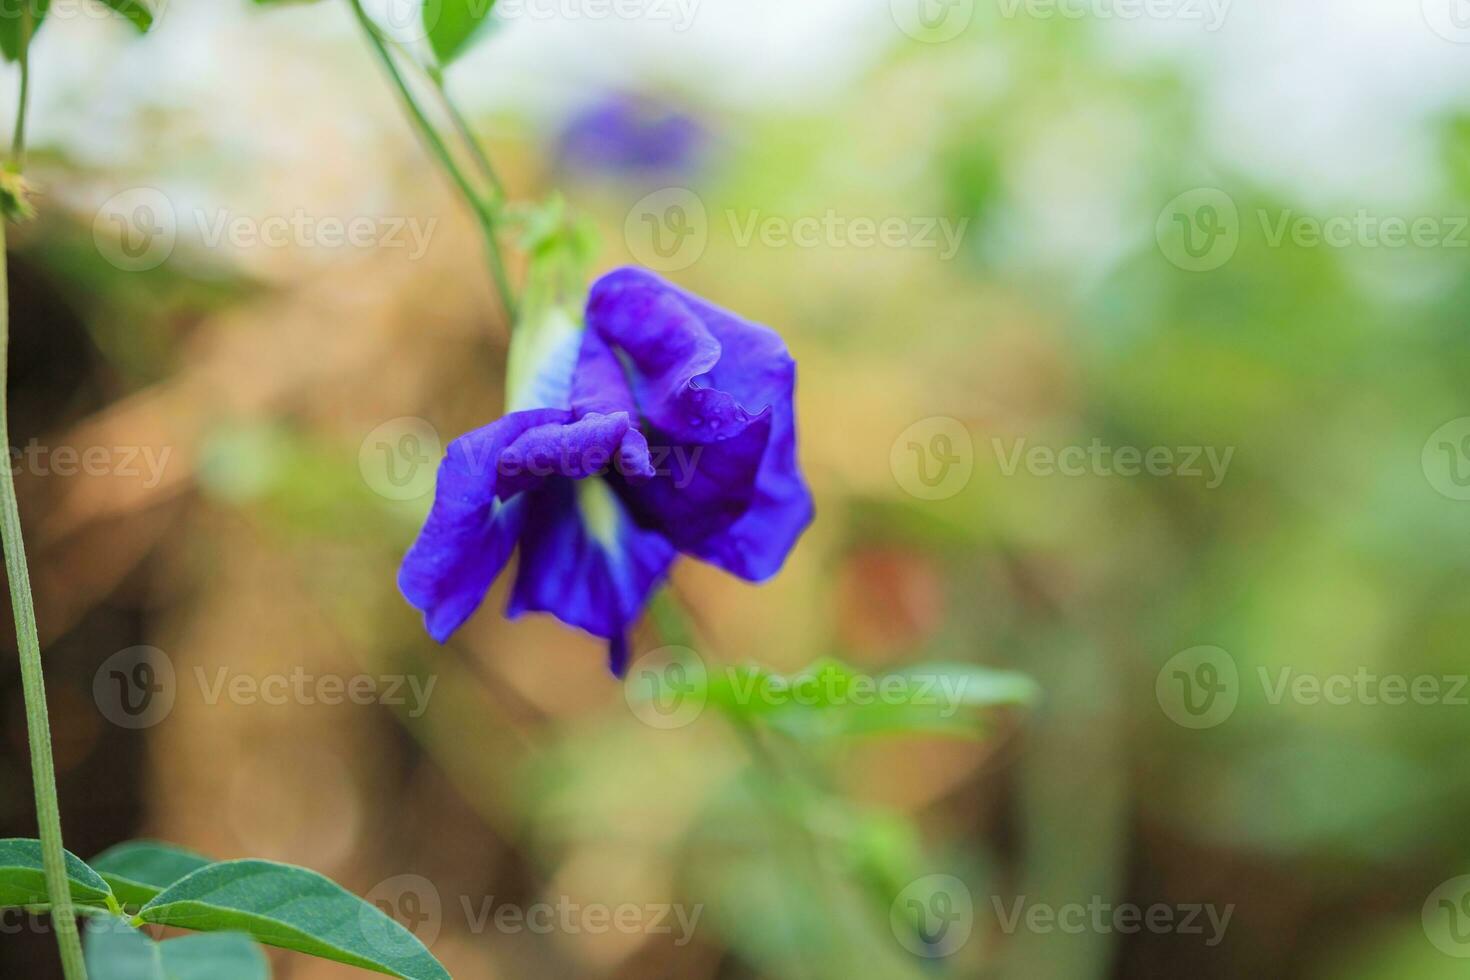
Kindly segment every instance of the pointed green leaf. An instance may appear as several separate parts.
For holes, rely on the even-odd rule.
[[[192,936],[158,943],[116,917],[100,917],[88,923],[85,947],[86,965],[91,980],[270,980],[269,966],[263,951],[247,936],[235,932]]]
[[[0,907],[38,906],[49,903],[44,875],[40,841],[33,839],[0,839]],[[107,907],[112,894],[107,883],[94,871],[69,851],[65,856],[72,897],[79,904],[97,907]]]
[[[145,922],[208,932],[228,930],[245,932],[260,942],[410,980],[449,980],[449,974],[409,930],[325,877],[301,868],[256,859],[213,864],[192,874],[162,892],[140,910],[138,918]]]
[[[466,51],[481,32],[494,22],[488,18],[496,0],[425,0],[422,13],[424,27],[432,50],[439,65],[446,67]]]
[[[140,0],[98,0],[103,4],[123,16],[135,26],[140,33],[145,33],[151,28],[154,18],[152,11]]]
[[[211,863],[209,859],[189,851],[166,844],[150,841],[132,841],[115,846],[92,860],[90,865],[108,884],[119,901],[126,906],[139,907],[179,880]]]
[[[24,14],[29,6],[31,20],[31,37],[35,37],[43,22],[50,5],[50,0],[0,0],[0,52],[8,62],[18,60],[20,48]]]

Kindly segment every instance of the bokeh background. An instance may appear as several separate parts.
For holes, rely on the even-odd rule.
[[[395,567],[425,513],[438,444],[499,414],[507,338],[470,218],[415,140],[342,3],[258,10],[240,0],[173,0],[146,39],[82,8],[52,19],[37,45],[33,162],[41,218],[13,233],[12,439],[46,652],[67,845],[85,857],[132,836],[162,837],[215,857],[260,856],[312,866],[404,917],[457,977],[1452,978],[1470,955],[1465,574],[1470,568],[1470,18],[1450,0],[1240,0],[1156,2],[649,0],[622,17],[594,4],[522,4],[449,78],[519,201],[561,196],[600,229],[599,270],[634,261],[781,331],[801,364],[801,449],[820,515],[779,578],[758,589],[689,562],[673,576],[709,665],[754,661],[785,672],[830,655],[869,672],[940,660],[1026,672],[1043,692],[1032,710],[991,712],[983,740],[919,736],[823,739],[764,769],[714,710],[672,731],[649,725],[605,670],[599,645],[545,618],[503,619],[504,584],[448,648],[434,647],[394,588]],[[293,675],[414,679],[432,694],[357,705],[210,695],[220,680]],[[34,835],[18,669],[0,657],[0,836]],[[494,909],[630,904],[698,915],[694,929],[592,928],[584,916],[543,931],[495,924]],[[58,976],[44,923],[6,919],[0,976]],[[910,887],[966,937],[916,952],[892,913]],[[1169,910],[1173,925],[1122,930],[1110,913],[1066,930],[1045,917],[1076,906]],[[296,980],[354,976],[348,969],[281,954],[276,975]],[[308,229],[367,218],[367,242],[336,246]],[[296,217],[283,243],[253,241],[249,232]],[[1064,472],[1046,458],[1071,446],[1089,451]],[[634,644],[644,654],[665,640],[645,625]]]

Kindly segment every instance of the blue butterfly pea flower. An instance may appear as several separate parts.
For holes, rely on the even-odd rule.
[[[749,581],[764,581],[776,573],[813,517],[813,501],[798,463],[793,402],[796,365],[776,332],[716,307],[644,270],[625,267],[593,285],[580,335],[570,323],[536,341],[534,381],[511,393],[515,411],[452,442],[439,469],[435,500],[425,526],[403,562],[398,583],[407,600],[424,613],[427,631],[441,644],[473,614],[517,547],[520,560],[507,615],[542,611],[609,642],[611,669],[621,676],[629,663],[626,634],[680,552],[698,558]]]

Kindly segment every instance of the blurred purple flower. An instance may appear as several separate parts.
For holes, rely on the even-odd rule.
[[[473,614],[518,545],[521,559],[507,614],[542,611],[609,641],[612,670],[621,676],[628,664],[626,633],[680,551],[754,582],[774,576],[813,517],[813,502],[797,461],[793,401],[796,365],[776,332],[728,313],[642,269],[624,268],[602,278],[592,287],[579,346],[550,384],[539,383],[543,405],[509,414],[452,442],[440,468],[434,504],[425,526],[403,563],[398,583],[409,602],[424,612],[427,631],[442,643]],[[558,361],[553,355],[542,366],[542,375]]]
[[[574,171],[621,176],[668,176],[688,172],[696,167],[708,138],[705,128],[692,116],[647,98],[627,95],[612,95],[574,115],[562,130],[557,156],[562,166]]]

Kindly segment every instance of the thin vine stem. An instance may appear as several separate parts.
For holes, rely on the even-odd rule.
[[[13,136],[11,157],[13,170],[17,173],[24,169],[25,155],[25,137],[29,103],[30,76],[29,57],[29,44],[33,29],[32,10],[27,1],[22,6],[18,55],[19,81],[19,94],[15,125]]]
[[[66,980],[86,980],[86,970],[67,872],[41,650],[13,476],[10,467],[0,467],[0,535],[15,625],[42,860],[50,915]],[[27,121],[30,96],[29,46],[34,29],[33,9],[28,0],[22,4],[18,56],[20,83],[9,170],[18,176],[24,169]],[[0,217],[0,438],[7,446],[11,443],[8,416],[9,305],[7,249],[4,220]]]
[[[53,923],[66,980],[85,980],[86,972],[66,869],[41,652],[13,477],[10,467],[0,467],[0,532],[16,630],[44,873]],[[6,388],[8,376],[9,304],[4,224],[0,220],[0,439],[10,445]]]
[[[442,72],[432,69],[428,73],[446,113],[450,118],[463,143],[467,146],[481,172],[491,185],[500,201],[505,202],[507,198],[504,185],[488,154],[449,92]]]
[[[468,179],[408,85],[380,31],[363,9],[360,0],[347,0],[374,53],[397,91],[415,127],[431,153],[435,157],[474,211],[485,245],[495,283],[512,330],[517,316],[517,304],[498,238],[497,205],[480,193]],[[475,144],[475,154],[482,155],[484,150]]]

